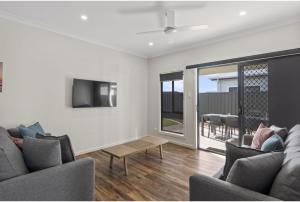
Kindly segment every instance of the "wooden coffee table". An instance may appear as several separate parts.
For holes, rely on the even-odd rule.
[[[126,157],[137,152],[146,151],[147,154],[147,150],[155,147],[159,147],[160,155],[161,160],[163,157],[162,145],[168,142],[169,141],[165,139],[160,137],[154,136],[146,136],[137,140],[118,145],[107,148],[102,150],[104,152],[110,155],[110,168],[112,168],[113,164],[113,159],[114,157],[119,158],[117,159],[123,158],[124,162],[125,175],[128,175],[127,161]]]

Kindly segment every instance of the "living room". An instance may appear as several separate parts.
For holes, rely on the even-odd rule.
[[[196,1],[190,2],[153,1],[121,2],[116,1],[70,2],[38,1],[7,2],[1,1],[0,6],[0,132],[0,200],[126,200],[130,201],[163,200],[185,201],[192,200],[300,200],[299,174],[299,125],[299,100],[298,86],[300,47],[300,2],[251,2],[247,1],[233,2]],[[201,95],[200,74],[203,69],[210,69],[204,75],[223,76],[233,79],[230,65],[236,65],[234,76],[236,83],[223,92],[217,88],[217,80],[206,78],[208,93],[214,96],[235,96],[234,109],[214,108],[201,113]],[[261,170],[252,171],[261,175],[251,177],[257,179],[262,175],[263,179],[244,185],[232,177],[239,164],[247,160],[258,161],[253,157],[270,158],[276,161],[257,159],[270,164],[261,166]],[[267,155],[262,149],[264,141],[283,135],[283,148],[268,149]],[[292,179],[288,185],[282,182],[276,184],[287,163],[292,161],[294,178],[289,178],[286,172],[285,179]],[[226,123],[231,118],[236,118],[237,128]],[[202,149],[203,140],[213,144]],[[240,157],[230,153],[232,150],[241,152]],[[265,171],[278,166],[275,172]],[[19,173],[14,166],[21,166]],[[221,149],[213,148],[221,144]],[[255,186],[265,186],[259,190]],[[213,190],[220,192],[214,195]],[[213,71],[219,67],[221,71]]]

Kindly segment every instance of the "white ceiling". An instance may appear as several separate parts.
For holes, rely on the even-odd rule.
[[[239,33],[243,33],[270,26],[300,21],[300,2],[169,2],[126,2],[121,2],[0,2],[0,16],[20,21],[26,23],[71,36],[94,43],[110,47],[144,57],[148,58],[180,50],[223,37]],[[207,24],[210,27],[206,30],[182,32],[171,34],[158,33],[149,35],[136,35],[136,32],[147,31],[163,27],[163,10],[171,9],[176,11],[176,26],[187,25]],[[82,21],[79,17],[83,14],[88,15],[88,21]],[[239,11],[247,11],[247,15],[243,16],[239,16]],[[151,48],[147,45],[150,41],[155,44]]]

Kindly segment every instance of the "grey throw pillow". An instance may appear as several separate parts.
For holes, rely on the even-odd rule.
[[[25,126],[21,124],[20,126],[15,128],[11,128],[7,130],[10,135],[11,136],[15,138],[23,138],[23,137],[20,132],[20,127],[25,127]]]
[[[225,143],[226,147],[226,160],[225,165],[223,170],[223,174],[221,178],[223,180],[225,180],[232,166],[235,162],[237,160],[241,158],[249,157],[261,154],[264,154],[265,152],[258,150],[253,149],[244,147],[240,147],[235,145],[230,142],[227,142]]]
[[[227,177],[226,181],[239,186],[258,192],[265,194],[269,193],[271,186],[275,178],[281,167],[283,160],[284,156],[283,152],[274,152],[241,159],[237,160],[232,167]]]
[[[28,168],[31,172],[44,169],[62,164],[61,155],[61,151],[60,144],[58,140],[48,140],[31,138],[27,137],[29,138],[24,138],[23,149],[23,153],[25,162]]]
[[[28,170],[23,159],[21,151],[16,146],[9,137],[9,135],[5,128],[0,127],[0,147],[1,151],[0,164],[0,181],[13,177],[26,174],[28,173]]]
[[[70,139],[68,135],[58,136],[46,136],[41,134],[37,134],[36,137],[36,138],[41,139],[55,140],[59,140],[60,144],[61,150],[62,163],[67,163],[75,160],[75,156],[73,151]]]

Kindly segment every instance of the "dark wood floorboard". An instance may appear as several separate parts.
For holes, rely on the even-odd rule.
[[[128,158],[128,168],[129,172],[128,176],[124,176],[123,161],[122,159],[114,159],[113,169],[108,168],[110,159],[108,155],[101,151],[97,151],[79,156],[76,158],[90,157],[94,158],[96,163],[96,200],[137,200],[141,201],[154,200],[174,201],[181,200],[188,200],[188,180],[191,175],[195,173],[199,173],[211,176],[217,172],[224,164],[224,157],[222,156],[207,152],[198,150],[194,150],[173,144],[166,144],[164,147],[164,158],[162,161],[159,157],[159,149],[153,149],[148,151],[148,154],[143,153],[138,153],[133,155]]]

